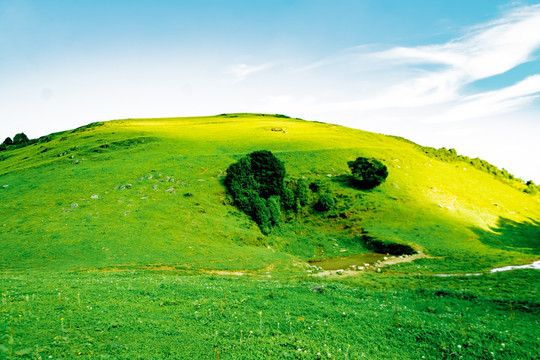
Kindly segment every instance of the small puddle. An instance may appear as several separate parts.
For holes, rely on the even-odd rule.
[[[332,270],[347,269],[351,265],[364,266],[364,264],[368,264],[372,265],[378,261],[384,261],[384,257],[389,257],[385,254],[373,253],[365,253],[363,254],[359,254],[340,257],[332,258],[321,260],[309,261],[310,264],[315,265],[320,267],[324,270]]]

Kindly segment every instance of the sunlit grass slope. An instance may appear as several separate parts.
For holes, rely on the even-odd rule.
[[[125,120],[108,122],[52,135],[52,141],[0,153],[0,172],[0,270],[7,271],[173,268],[192,271],[237,270],[256,272],[301,271],[301,262],[311,259],[366,251],[355,238],[363,231],[376,238],[410,244],[433,257],[399,267],[404,272],[415,272],[420,265],[423,272],[484,270],[494,266],[530,262],[540,256],[539,240],[540,202],[538,197],[523,193],[464,163],[446,163],[428,157],[408,142],[382,135],[328,124],[268,115],[233,114],[210,117]],[[264,236],[253,222],[232,205],[221,181],[228,166],[249,152],[261,149],[271,150],[285,164],[288,178],[317,180],[336,198],[344,217],[329,217],[323,213],[310,212],[282,225],[268,236]],[[374,157],[388,165],[389,177],[381,186],[371,191],[360,191],[349,187],[343,179],[348,172],[347,162],[359,156]]]

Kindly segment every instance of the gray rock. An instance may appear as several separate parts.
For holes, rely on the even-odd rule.
[[[176,190],[174,188],[170,188],[165,191],[168,193],[172,193]]]
[[[155,190],[158,189],[158,185],[154,185],[152,188]]]
[[[1,187],[6,188],[10,185],[5,184],[7,185],[4,185]]]
[[[120,190],[124,190],[126,187],[127,186],[121,185],[120,188]]]
[[[173,182],[176,180],[174,178],[170,178],[169,182]]]
[[[130,214],[130,211],[126,211],[124,214],[125,217],[127,215]]]
[[[150,197],[146,196],[144,196],[139,199],[147,199]]]
[[[73,203],[71,206],[72,209],[74,209],[78,207],[78,204],[77,203]]]
[[[129,189],[133,188],[132,187],[132,184],[126,184],[126,188]]]
[[[312,292],[317,293],[323,293],[324,291],[324,285],[318,285],[313,288],[312,287]]]
[[[96,194],[92,194],[94,195],[91,195],[91,199],[97,199],[100,197]]]

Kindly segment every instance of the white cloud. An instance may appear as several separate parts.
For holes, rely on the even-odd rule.
[[[227,74],[234,76],[234,82],[239,82],[245,80],[248,76],[267,69],[275,65],[268,63],[264,63],[266,64],[255,65],[239,64],[235,64],[228,67]]]
[[[410,74],[399,83],[389,87],[383,95],[356,103],[359,109],[366,109],[396,107],[415,107],[446,103],[449,107],[458,106],[453,112],[458,116],[457,109],[461,108],[460,102],[467,103],[470,111],[474,104],[483,105],[483,101],[474,101],[463,95],[465,87],[475,81],[504,73],[519,65],[532,60],[533,53],[540,47],[540,4],[514,10],[499,20],[471,28],[468,34],[444,44],[413,47],[397,47],[384,51],[365,55],[380,58],[382,66],[400,67]],[[508,101],[519,102],[521,96],[526,98],[535,93],[535,87],[527,87],[521,84],[519,96],[512,90],[498,92],[496,97],[491,93],[485,95],[492,99],[494,105]],[[410,66],[425,70],[420,72],[410,72]],[[481,108],[475,108],[476,115],[481,117]],[[431,71],[427,66],[439,65],[437,69]],[[454,116],[455,121],[468,117]],[[490,108],[485,108],[487,114],[491,112]],[[506,94],[512,98],[505,99]],[[528,84],[534,80],[528,80]]]
[[[506,112],[517,110],[523,105],[540,96],[540,75],[533,75],[513,85],[498,90],[490,91],[464,97],[460,100],[458,104],[450,107],[444,113],[425,119],[429,122],[450,122],[458,120],[465,120],[485,117],[488,116],[499,115]]]

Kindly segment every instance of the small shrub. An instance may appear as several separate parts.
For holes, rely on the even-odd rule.
[[[19,133],[15,135],[13,139],[13,144],[17,145],[21,144],[25,144],[29,142],[29,140],[27,136],[23,133]]]
[[[263,234],[268,234],[272,225],[271,222],[271,214],[269,209],[265,200],[258,196],[255,196],[252,200],[251,206],[252,204],[251,214],[250,214],[253,219],[259,226]]]
[[[297,203],[294,191],[289,188],[290,187],[285,187],[283,193],[281,197],[281,202],[282,208],[286,211],[292,211],[296,212],[297,210]]]
[[[308,184],[304,179],[300,179],[297,183],[296,190],[296,197],[298,202],[301,206],[305,206],[309,204],[311,200],[311,191]]]
[[[318,211],[322,212],[326,212],[333,209],[335,206],[335,201],[333,197],[329,194],[324,194],[319,197],[318,201],[315,205],[315,209]]]
[[[371,189],[379,185],[384,182],[388,175],[387,167],[383,163],[373,158],[369,159],[367,158],[359,157],[354,161],[350,161],[347,163],[356,181],[356,187],[363,189]]]
[[[281,220],[281,212],[280,197],[278,196],[271,196],[267,201],[267,207],[269,211],[271,224],[273,226],[275,226],[279,224]]]

